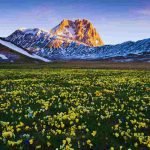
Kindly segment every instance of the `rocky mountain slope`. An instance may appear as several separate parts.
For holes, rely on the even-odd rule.
[[[136,55],[141,55],[144,53],[145,55],[149,53],[150,53],[150,39],[144,39],[146,40],[142,40],[135,42],[126,42],[121,44],[113,45],[108,45],[97,47],[90,47],[82,45],[79,45],[75,43],[70,43],[67,47],[55,48],[47,48],[39,50],[36,54],[49,59],[92,59],[106,59],[120,56],[128,58],[129,54],[131,58],[131,54]],[[149,59],[150,61],[150,58],[148,54]]]
[[[82,20],[79,19],[74,21],[70,20],[64,20],[57,26],[50,31],[50,33],[59,37],[60,38],[67,39],[75,42],[84,44],[88,46],[100,46],[104,45],[104,44],[102,40],[94,27],[92,23],[87,20],[84,19]]]
[[[25,63],[32,62],[30,63],[37,62],[39,61],[37,60],[35,60],[19,53],[14,51],[14,50],[5,46],[1,44],[0,45],[0,62],[4,62],[15,63],[13,62],[18,63]]]
[[[0,39],[0,62],[39,62],[37,61],[41,62],[39,61],[44,62],[50,62],[50,60],[44,58],[39,56],[40,55],[36,55],[35,53],[28,52],[24,49],[15,45],[14,44],[9,42],[2,39]]]
[[[26,49],[30,51],[37,51],[42,48],[59,48],[62,46],[67,46],[71,43],[74,42],[78,44],[78,45],[82,44],[86,46],[102,46],[103,44],[103,42],[100,37],[93,25],[88,20],[82,19],[84,20],[77,20],[73,21],[69,20],[64,20],[57,26],[48,32],[37,28],[33,29],[22,29],[22,28],[17,30],[9,36],[6,39],[6,40],[11,42]]]
[[[1,40],[1,44],[5,43],[4,44],[5,46],[9,46],[13,44],[17,47],[21,48],[28,53],[32,55],[31,57],[35,57],[35,56],[44,61],[49,62],[49,60],[59,60],[82,59],[88,59],[92,60],[103,59],[110,59],[116,61],[145,61],[150,62],[150,39],[146,39],[135,42],[130,41],[115,45],[103,45],[103,42],[93,26],[89,21],[84,19],[80,20],[79,19],[74,21],[68,20],[63,20],[60,24],[49,31],[45,31],[37,28],[33,29],[19,29],[6,38]],[[18,51],[21,52],[23,51]],[[3,57],[5,56],[0,56]]]

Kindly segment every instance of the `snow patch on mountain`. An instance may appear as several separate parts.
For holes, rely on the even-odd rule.
[[[22,29],[17,30],[12,34],[6,38],[6,40],[11,42],[18,46],[22,47],[30,51],[37,51],[41,48],[45,47],[50,43],[52,39],[52,35],[48,32],[46,32],[37,28],[33,29]]]
[[[75,38],[76,34],[75,36],[75,31],[73,27],[65,27],[64,30],[57,32],[57,36],[68,38]]]
[[[78,45],[78,44],[74,42],[70,43],[67,47],[53,48],[48,48],[42,49],[38,51],[37,52],[38,55],[51,59],[105,59],[113,57],[117,57],[120,56],[125,57],[131,54],[135,54],[137,55],[146,52],[150,52],[150,39],[146,39],[144,40],[143,40],[135,42],[126,42],[121,44],[115,45],[107,45],[99,47],[90,47],[83,45]]]
[[[55,27],[49,32],[37,28],[33,29],[24,29],[24,28],[16,30],[15,32],[6,38],[6,41],[9,41],[19,47],[21,47],[26,50],[25,52],[29,54],[30,53],[35,57],[33,54],[43,57],[47,59],[67,59],[104,59],[121,56],[125,57],[131,54],[140,55],[138,54],[146,53],[150,52],[150,39],[141,40],[136,42],[129,41],[121,44],[113,45],[103,45],[103,42],[100,37],[93,25],[88,20],[84,19],[80,19],[72,21],[64,19],[59,25]]]
[[[5,55],[1,54],[0,53],[0,58],[6,60],[8,59]]]
[[[28,52],[21,48],[16,46],[16,45],[13,44],[9,42],[5,41],[4,41],[0,39],[0,44],[4,45],[15,51],[20,53],[31,58],[32,58],[44,61],[45,62],[50,62],[50,60],[46,59],[35,54],[33,54],[33,55],[28,53]]]

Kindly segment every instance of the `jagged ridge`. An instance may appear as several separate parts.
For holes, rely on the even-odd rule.
[[[104,44],[96,30],[92,24],[92,23],[85,19],[80,20],[80,19],[74,21],[70,20],[68,20],[64,19],[61,23],[50,31],[53,35],[55,35],[72,40],[76,42],[80,42],[88,46],[100,46],[104,45]]]
[[[51,59],[105,59],[113,57],[121,56],[125,57],[131,54],[136,54],[136,55],[144,53],[149,53],[150,51],[150,39],[144,39],[146,40],[142,40],[135,42],[126,42],[121,44],[113,45],[107,45],[99,47],[91,47],[83,45],[79,45],[75,43],[70,43],[69,46],[65,47],[57,48],[48,48],[42,49],[36,53],[39,55]]]
[[[106,59],[112,57],[116,57],[121,56],[125,57],[129,55],[130,54],[134,54],[138,55],[138,54],[150,52],[150,39],[140,40],[142,41],[133,42],[131,41],[120,44],[114,45],[106,45],[104,46],[102,41],[92,24],[87,20],[83,19],[84,20],[77,20],[73,21],[69,20],[64,20],[57,26],[50,31],[45,31],[37,28],[33,29],[19,29],[5,39],[15,44],[16,45],[36,54],[49,59]],[[96,44],[101,46],[94,47]],[[99,41],[95,43],[96,39],[97,40]]]

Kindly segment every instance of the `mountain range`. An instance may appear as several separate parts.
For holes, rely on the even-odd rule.
[[[19,60],[22,61],[22,56],[33,60],[49,62],[55,60],[70,60],[74,59],[95,60],[105,60],[109,59],[109,60],[122,62],[127,61],[143,61],[150,62],[150,39],[146,39],[135,42],[130,41],[115,45],[105,45],[102,39],[96,30],[91,22],[85,19],[79,19],[74,21],[70,20],[64,19],[61,23],[52,29],[48,31],[43,30],[38,28],[32,29],[27,29],[21,28],[12,33],[11,35],[5,38],[0,38],[0,61],[7,62],[14,62]]]

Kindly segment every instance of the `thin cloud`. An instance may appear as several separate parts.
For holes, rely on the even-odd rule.
[[[150,8],[146,8],[144,9],[140,9],[135,11],[136,14],[139,15],[146,16],[150,16]]]

